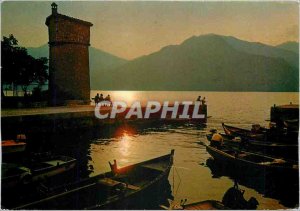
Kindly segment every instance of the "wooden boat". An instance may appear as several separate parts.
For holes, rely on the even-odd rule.
[[[234,136],[238,136],[244,138],[250,139],[254,140],[253,139],[262,141],[266,139],[266,134],[265,136],[266,131],[267,130],[263,128],[262,130],[257,130],[254,132],[250,130],[240,128],[232,126],[227,125],[223,123],[222,124],[222,125],[226,135]]]
[[[181,205],[183,210],[225,210],[242,209],[252,209],[250,210],[257,209],[254,207],[248,207],[247,204],[243,207],[235,207],[229,208],[231,207],[226,207],[222,202],[215,200],[206,200],[204,201],[192,203],[191,204]],[[245,203],[247,203],[250,204],[249,201]]]
[[[44,179],[64,172],[74,168],[76,163],[76,159],[70,157],[64,156],[51,156],[53,157],[43,158],[38,161],[34,161],[23,165],[6,163],[2,163],[2,174],[1,178],[2,188],[12,188],[21,185],[25,185],[34,182],[39,181]]]
[[[207,201],[203,201],[189,204],[183,205],[183,209],[186,210],[226,210],[230,209],[226,207],[220,202],[215,200],[205,200]]]
[[[263,174],[265,176],[269,174],[276,177],[298,177],[298,164],[295,162],[289,161],[282,159],[275,158],[259,154],[243,151],[238,151],[226,148],[218,149],[214,147],[206,145],[206,149],[209,154],[218,162],[231,168],[238,174],[242,174],[248,176],[259,175]]]
[[[299,104],[292,104],[290,101],[290,104],[284,105],[275,105],[271,107],[270,117],[270,121],[275,122],[278,127],[284,127],[284,121],[289,120],[299,119]]]
[[[230,209],[226,207],[221,202],[214,200],[208,200],[192,203],[188,204],[184,204],[184,202],[181,202],[180,204],[175,201],[169,200],[169,207],[162,205],[160,207],[165,210],[226,210]]]
[[[259,204],[256,198],[252,197],[248,200],[247,201],[244,197],[244,191],[238,188],[238,184],[236,183],[233,187],[229,188],[225,193],[223,197],[222,202],[214,200],[208,200],[186,204],[187,199],[183,200],[181,200],[180,204],[175,201],[168,199],[169,203],[169,207],[162,205],[160,207],[166,210],[219,210],[240,209],[252,209],[250,210],[256,209],[258,204]]]
[[[223,143],[227,146],[232,147],[237,149],[241,149],[247,151],[258,153],[263,153],[263,154],[276,156],[283,157],[289,159],[298,160],[298,144],[281,143],[277,142],[271,142],[251,140],[247,140],[237,139],[233,136],[225,134],[221,134],[223,138]],[[211,140],[213,134],[206,134],[208,141],[212,141]]]
[[[250,130],[240,128],[232,126],[227,125],[223,123],[222,124],[224,130],[227,135],[236,136],[234,137],[238,136],[244,139],[251,140],[270,142],[293,143],[298,143],[298,129],[292,132],[284,128],[282,128],[278,127],[278,128],[274,127],[269,129],[261,127],[259,126],[261,125],[252,125],[252,129]]]
[[[24,204],[14,208],[15,209],[130,209],[134,208],[139,204],[146,204],[147,195],[158,197],[158,191],[162,193],[165,189],[164,185],[168,180],[168,176],[173,163],[174,150],[172,150],[170,154],[136,164],[121,168],[117,168],[116,160],[114,164],[110,164],[112,171],[102,174],[60,187],[52,188],[51,193],[48,193],[47,197],[41,198],[33,202]]]
[[[25,151],[26,145],[26,143],[24,142],[20,142],[13,140],[3,140],[2,142],[1,140],[2,148],[2,154],[8,154],[12,153],[21,152]]]
[[[293,119],[289,120],[286,120],[284,121],[284,125],[288,130],[297,131],[299,130],[299,119]]]

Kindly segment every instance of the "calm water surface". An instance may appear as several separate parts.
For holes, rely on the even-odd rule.
[[[122,100],[130,104],[137,99],[144,103],[148,100],[155,100],[162,101],[167,100],[171,102],[187,100],[195,100],[198,95],[205,96],[207,100],[209,120],[206,126],[202,127],[197,125],[189,124],[173,125],[175,124],[145,125],[133,125],[121,126],[112,130],[109,135],[91,140],[89,166],[93,169],[92,176],[110,170],[107,162],[117,158],[118,166],[124,166],[169,153],[171,149],[175,149],[175,154],[174,169],[171,171],[169,179],[175,199],[179,201],[186,198],[189,203],[209,199],[221,200],[226,190],[233,186],[233,180],[226,176],[217,176],[213,175],[211,169],[205,164],[210,157],[203,146],[198,143],[200,141],[207,143],[205,134],[212,128],[216,128],[222,132],[222,122],[246,128],[250,128],[252,123],[257,123],[266,126],[270,117],[270,107],[275,104],[287,104],[291,102],[297,104],[299,96],[298,93],[266,93],[214,92],[146,92],[124,91],[91,91],[91,97],[97,93],[110,94],[113,100]],[[266,197],[258,188],[246,186],[240,183],[240,187],[245,190],[245,198],[248,199],[253,195],[259,202],[259,209],[279,209],[284,208],[289,205],[283,200]],[[292,194],[291,192],[278,194]]]
[[[130,104],[138,99],[145,104],[147,100],[168,101],[172,102],[177,101],[194,100],[200,95],[206,97],[207,101],[209,118],[206,125],[198,125],[186,123],[152,123],[148,121],[123,125],[108,125],[97,128],[92,128],[70,132],[47,134],[42,133],[33,138],[32,144],[27,147],[32,147],[31,152],[52,151],[57,154],[61,154],[77,158],[77,165],[75,177],[86,177],[109,171],[108,161],[117,160],[119,166],[125,166],[170,153],[171,149],[175,149],[174,168],[170,171],[169,181],[173,196],[178,202],[182,199],[187,199],[189,203],[205,200],[213,199],[221,201],[224,194],[234,183],[233,172],[222,172],[212,161],[204,146],[198,142],[208,143],[206,139],[206,134],[212,127],[222,131],[222,122],[249,129],[254,122],[266,126],[270,117],[270,107],[276,104],[298,103],[298,93],[254,93],[224,92],[146,92],[124,91],[91,91],[92,98],[97,93],[110,94],[113,100],[122,100]],[[282,184],[287,188],[281,189],[267,186],[264,178],[234,178],[238,181],[240,188],[245,190],[245,198],[255,197],[259,203],[259,209],[279,209],[297,206],[299,191],[290,185],[288,177]]]

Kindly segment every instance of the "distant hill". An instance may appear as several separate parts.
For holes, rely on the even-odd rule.
[[[229,44],[237,50],[252,54],[266,56],[266,57],[277,58],[282,58],[288,62],[290,64],[295,67],[299,67],[299,62],[298,51],[294,52],[292,52],[288,49],[271,46],[261,43],[244,41],[231,36],[222,36]]]
[[[284,43],[283,43],[279,45],[275,46],[278,48],[279,48],[291,51],[295,53],[299,54],[299,43],[297,42],[286,42]]]
[[[253,43],[244,41],[231,37],[210,34],[197,37],[191,37],[179,45],[167,46],[159,51],[146,56],[140,57],[110,71],[103,73],[102,77],[99,81],[98,89],[129,90],[192,90],[215,91],[298,91],[299,78],[298,73],[299,66],[296,60],[298,54],[289,51],[258,43]]]
[[[90,61],[90,69],[91,89],[94,89],[92,90],[98,89],[99,85],[99,80],[103,81],[103,74],[109,74],[112,69],[118,67],[119,67],[124,64],[127,63],[127,60],[121,58],[105,52],[101,50],[92,47],[89,49]]]
[[[47,57],[48,59],[49,55],[49,49],[48,44],[45,44],[39,47],[27,47],[27,50],[28,54],[36,58],[43,57]]]
[[[128,61],[126,60],[118,57],[90,46],[89,51],[90,67],[91,89],[97,89],[99,85],[99,80],[103,80],[102,78],[104,73],[109,73],[110,70],[126,63]],[[36,58],[41,57],[49,57],[49,48],[47,44],[46,44],[39,47],[34,48],[32,47],[27,48],[28,53],[34,57]]]

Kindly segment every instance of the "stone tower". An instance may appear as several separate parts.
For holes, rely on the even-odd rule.
[[[78,104],[86,104],[90,102],[90,86],[89,63],[90,28],[92,25],[91,23],[64,15],[58,13],[56,3],[51,3],[52,10],[52,14],[48,16],[45,23],[48,27],[49,41],[49,76],[50,104],[53,105],[62,105],[71,103]]]

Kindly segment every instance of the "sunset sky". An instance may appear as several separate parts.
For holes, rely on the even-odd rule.
[[[194,35],[198,36],[202,34],[213,33],[224,35],[230,35],[241,39],[273,45],[288,41],[298,41],[298,29],[299,10],[297,2],[288,2],[284,3],[276,2],[105,2],[101,1],[87,2],[57,2],[59,13],[85,20],[93,23],[94,25],[91,29],[91,45],[122,58],[131,59],[157,51],[166,45],[179,44],[186,39]],[[1,4],[2,37],[13,33],[19,41],[19,44],[26,47],[37,47],[48,42],[48,32],[45,23],[45,19],[51,12],[51,2],[5,2]]]

